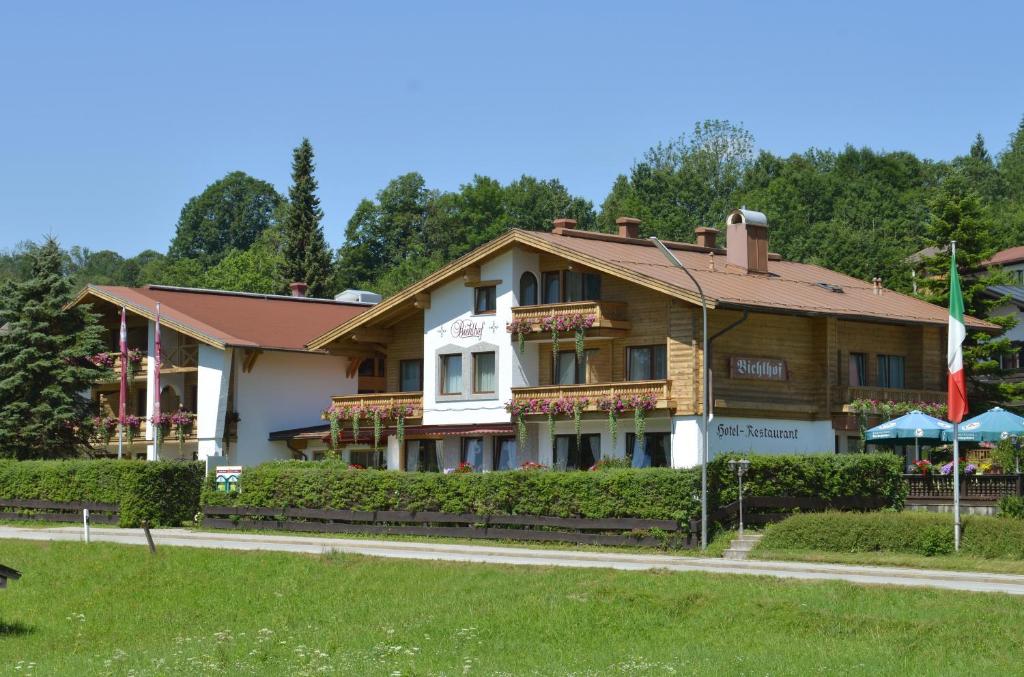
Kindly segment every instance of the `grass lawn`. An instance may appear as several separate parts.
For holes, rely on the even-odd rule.
[[[789,550],[776,550],[757,547],[750,556],[754,559],[796,561],[879,566],[892,566],[914,568],[1013,574],[1024,574],[1024,560],[990,559],[964,555],[952,555],[926,556],[913,554],[886,552],[835,552],[797,549]]]
[[[491,674],[521,675],[686,674],[742,675],[1015,673],[1024,658],[1019,629],[1024,623],[1024,603],[1014,597],[941,591],[860,587],[843,583],[810,583],[742,576],[498,566],[392,560],[338,555],[318,556],[163,548],[155,558],[142,547],[101,544],[0,541],[0,561],[25,573],[0,594],[0,674],[129,675],[257,674],[434,675]]]

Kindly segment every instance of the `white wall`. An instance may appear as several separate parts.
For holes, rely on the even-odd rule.
[[[344,376],[348,358],[327,355],[277,351],[265,351],[257,359],[251,372],[243,373],[239,361],[236,365],[236,382],[235,403],[239,417],[237,442],[232,443],[227,455],[232,464],[252,465],[270,460],[291,458],[291,453],[284,442],[269,442],[268,437],[271,431],[318,425],[323,424],[319,414],[329,406],[331,395],[353,394],[357,392],[357,379]]]
[[[515,301],[513,289],[518,286],[518,278],[515,274],[514,255],[509,251],[481,265],[481,280],[501,280],[496,289],[496,314],[473,316],[474,288],[465,286],[461,277],[431,291],[431,306],[424,312],[424,425],[489,423],[509,421],[503,404],[510,399],[514,373],[519,371],[517,350],[506,329]],[[494,395],[486,398],[468,395],[472,389],[472,361],[463,359],[462,382],[463,397],[439,398],[438,355],[445,352],[444,348],[471,350],[475,346],[496,352],[496,390]],[[482,329],[480,338],[462,338],[452,335],[452,325],[457,321],[469,322]]]
[[[710,423],[709,445],[710,451],[709,460],[713,460],[717,455],[730,452],[746,452],[762,454],[813,453],[834,453],[835,437],[831,421],[808,421],[758,418],[740,418],[715,416]],[[698,416],[683,416],[673,418],[673,445],[672,454],[674,467],[692,467],[699,464],[702,418]]]
[[[224,455],[223,442],[226,416],[228,405],[229,383],[234,352],[231,348],[223,350],[201,343],[198,349],[198,367],[196,415],[196,431],[198,443],[198,459],[203,460],[210,456]]]

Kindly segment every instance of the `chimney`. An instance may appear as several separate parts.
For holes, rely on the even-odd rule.
[[[717,229],[710,227],[698,227],[696,230],[696,244],[699,246],[714,249],[716,246],[716,238],[718,231]]]
[[[554,227],[553,232],[558,232],[564,230],[571,230],[576,228],[577,223],[576,219],[566,218],[553,219],[552,223]]]
[[[624,238],[639,239],[639,227],[641,220],[629,217],[620,217],[615,220],[618,227],[618,233],[619,237]]]
[[[300,281],[296,281],[289,284],[292,296],[298,298],[305,298],[308,286],[305,282]]]
[[[733,211],[727,218],[727,263],[750,273],[768,273],[768,218],[761,212],[748,210],[744,207]]]

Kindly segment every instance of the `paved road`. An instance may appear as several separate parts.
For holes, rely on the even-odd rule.
[[[157,547],[174,546],[240,550],[263,550],[312,554],[339,552],[381,557],[520,565],[556,566],[629,570],[658,570],[768,576],[805,580],[840,580],[861,584],[925,587],[977,592],[999,592],[1024,596],[1024,575],[1015,575],[830,564],[750,560],[742,561],[656,554],[638,554],[585,551],[571,551],[404,541],[365,540],[243,533],[219,533],[199,532],[183,529],[164,529],[152,531]],[[45,541],[82,540],[82,530],[78,527],[39,528],[0,526],[0,539],[20,539]],[[98,528],[91,531],[91,540],[137,545],[145,545],[144,533],[138,529],[114,529]]]

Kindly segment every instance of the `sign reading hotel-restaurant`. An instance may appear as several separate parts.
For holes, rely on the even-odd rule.
[[[759,357],[732,356],[729,361],[731,378],[740,379],[782,381],[788,380],[788,373],[786,361],[782,359]]]

